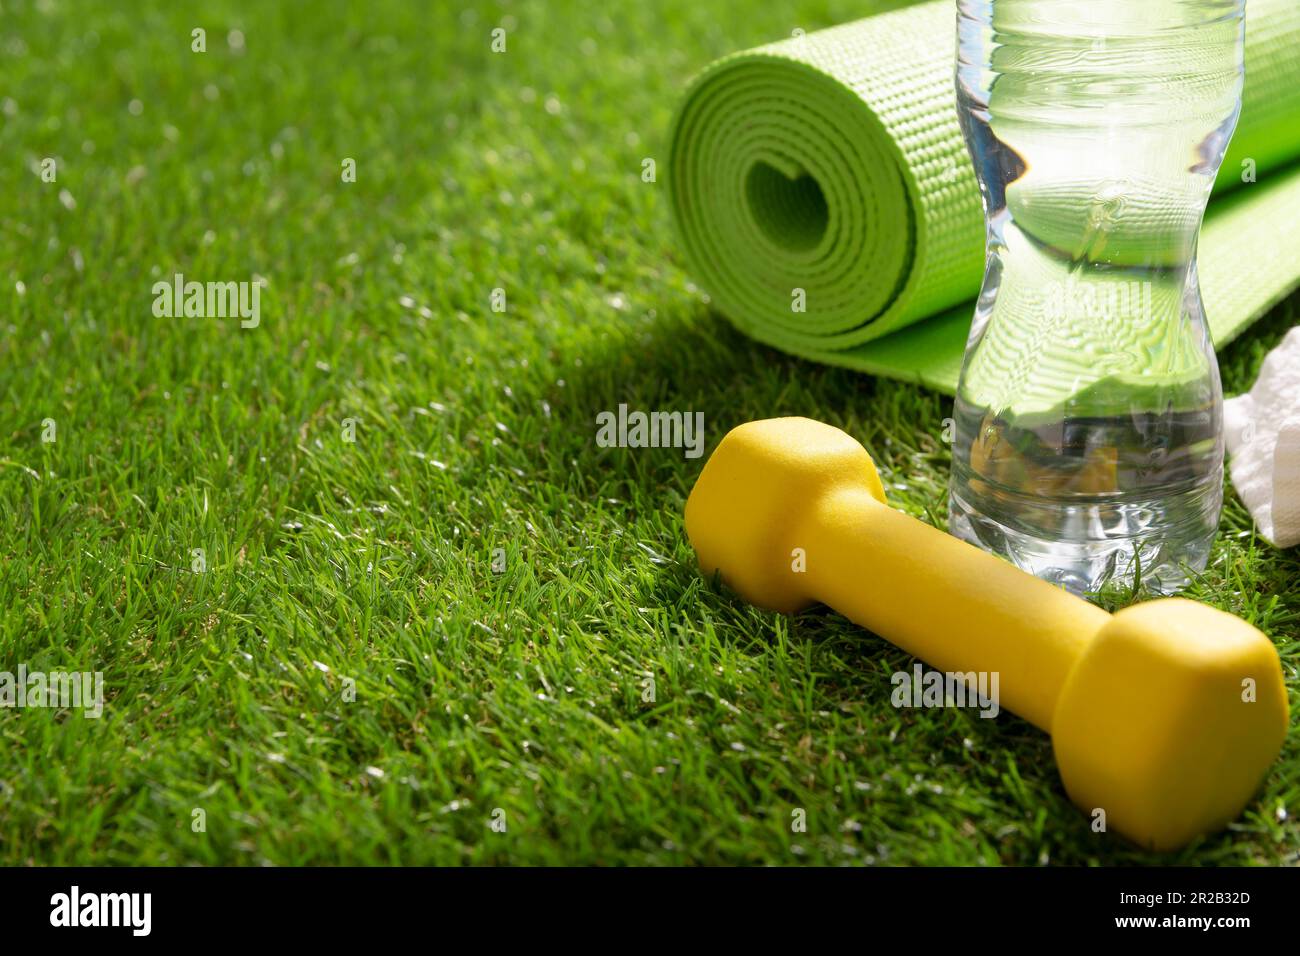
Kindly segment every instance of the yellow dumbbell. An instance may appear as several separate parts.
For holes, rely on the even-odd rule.
[[[755,605],[788,613],[822,602],[942,671],[999,673],[1001,704],[1049,733],[1066,792],[1088,814],[1104,809],[1108,826],[1148,849],[1167,850],[1225,825],[1241,812],[1280,750],[1288,725],[1288,709],[1279,658],[1271,642],[1257,629],[1227,613],[1184,599],[1161,599],[1110,614],[887,505],[880,479],[865,448],[839,429],[801,417],[754,421],[731,430],[706,464],[686,504],[686,529],[704,572],[720,576],[738,594]]]

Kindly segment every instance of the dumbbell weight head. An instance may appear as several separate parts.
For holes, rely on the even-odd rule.
[[[1288,722],[1286,693],[1278,657],[1272,643],[1254,627],[1225,612],[1188,600],[1170,597],[1121,609],[1087,646],[1067,680],[1051,724],[1053,746],[1062,781],[1073,801],[1086,811],[1104,810],[1106,824],[1149,849],[1168,850],[1181,846],[1198,834],[1216,831],[1240,813],[1281,748]]]
[[[815,597],[803,589],[804,576],[790,573],[792,550],[800,545],[803,522],[817,502],[834,488],[860,487],[883,504],[887,500],[873,461],[861,444],[838,428],[809,420],[794,417],[745,423],[731,430],[705,465],[684,509],[687,533],[704,570],[722,569],[727,585],[752,605],[792,614],[815,603]]]

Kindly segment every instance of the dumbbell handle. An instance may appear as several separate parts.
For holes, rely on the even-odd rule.
[[[941,671],[964,673],[973,670],[999,673],[1000,704],[1050,733],[1053,713],[1064,682],[1085,647],[1112,617],[1107,612],[998,558],[880,502],[865,488],[844,488],[825,495],[811,511],[795,534],[806,553],[806,586],[814,598]]]

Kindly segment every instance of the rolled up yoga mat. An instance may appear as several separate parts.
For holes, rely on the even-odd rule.
[[[719,310],[746,334],[795,355],[955,391],[984,261],[984,222],[977,185],[958,123],[954,85],[955,7],[953,0],[937,0],[725,57],[694,80],[674,119],[669,171],[672,210],[688,266]],[[1241,116],[1201,233],[1198,271],[1210,329],[1217,346],[1228,342],[1300,284],[1300,56],[1300,0],[1247,0],[1246,79]],[[796,290],[802,290],[804,311],[796,310]]]

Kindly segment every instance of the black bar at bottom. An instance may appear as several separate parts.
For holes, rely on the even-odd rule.
[[[864,941],[889,930],[919,933],[918,939],[1009,941],[1111,936],[1199,936],[1227,942],[1259,930],[1278,934],[1292,926],[1299,874],[1289,869],[616,869],[205,869],[88,869],[32,868],[0,870],[0,910],[6,943],[31,937],[97,939],[223,942],[276,941],[334,946],[349,940],[370,944],[411,934],[423,939],[479,937],[486,944],[514,934],[536,940],[667,939],[689,925],[693,943],[714,936],[734,945],[742,937],[792,931],[813,938],[847,932]]]

